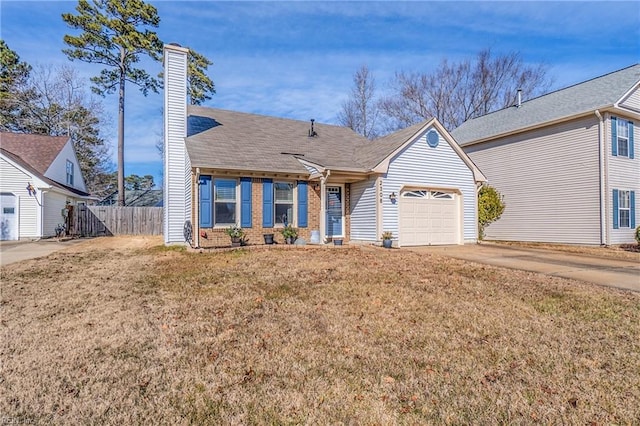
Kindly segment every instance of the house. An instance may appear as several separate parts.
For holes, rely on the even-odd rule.
[[[634,229],[639,222],[636,196],[640,188],[640,161],[637,157],[638,123],[640,119],[640,65],[636,65],[577,84],[466,122],[452,132],[457,142],[486,175],[490,182],[504,197],[506,208],[502,218],[488,227],[485,238],[497,240],[608,245],[634,242]]]
[[[70,137],[56,137],[28,134],[0,133],[0,210],[1,240],[36,239],[56,235],[56,227],[60,224],[68,227],[74,206],[90,199]]]
[[[229,245],[229,238],[223,231],[234,224],[243,227],[251,243],[262,243],[264,234],[273,234],[282,241],[278,231],[288,222],[299,229],[299,236],[308,242],[316,240],[322,243],[337,239],[355,243],[378,243],[383,231],[393,231],[396,245],[461,244],[477,240],[477,189],[486,179],[438,121],[433,119],[372,142],[344,127],[194,106],[187,107],[186,88],[187,49],[167,44],[164,51],[165,123],[164,200],[165,207],[164,236],[166,244],[185,243],[185,235],[189,243],[199,247]]]

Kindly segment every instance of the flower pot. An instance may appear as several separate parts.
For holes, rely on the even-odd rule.
[[[343,244],[343,240],[341,239],[333,239],[333,242],[335,246],[342,246]]]
[[[392,240],[390,239],[384,239],[383,242],[383,247],[386,248],[391,248],[392,246]]]
[[[265,244],[269,245],[274,244],[274,234],[263,234]]]
[[[285,240],[286,244],[294,244],[294,243],[296,239],[295,237],[287,237]]]
[[[232,247],[239,247],[241,244],[241,238],[239,237],[231,237],[231,242]]]

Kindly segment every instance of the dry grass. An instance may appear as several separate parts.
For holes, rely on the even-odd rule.
[[[447,258],[399,250],[357,249],[244,250],[216,253],[199,253],[163,247],[135,239],[97,239],[49,257],[2,268],[1,324],[0,421],[49,424],[637,424],[640,417],[640,295],[586,285],[573,281],[467,263]]]

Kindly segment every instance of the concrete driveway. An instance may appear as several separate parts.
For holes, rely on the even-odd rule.
[[[12,263],[35,258],[47,256],[52,253],[66,248],[82,241],[81,239],[74,239],[57,241],[57,239],[46,239],[35,241],[0,241],[0,266],[5,266]]]
[[[434,253],[464,260],[514,269],[536,272],[548,275],[574,279],[612,287],[640,292],[640,262],[631,260],[611,259],[591,256],[583,254],[568,253],[552,250],[515,247],[492,244],[473,244],[460,246],[438,246],[409,248],[409,250],[420,252]]]

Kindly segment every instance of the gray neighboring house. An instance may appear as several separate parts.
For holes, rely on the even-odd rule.
[[[634,242],[634,229],[639,222],[636,197],[640,188],[640,161],[637,157],[638,123],[640,119],[640,63],[621,70],[568,87],[522,103],[466,122],[453,131],[452,135],[488,179],[503,195],[507,207],[501,219],[488,227],[485,238],[495,240],[610,245]]]

